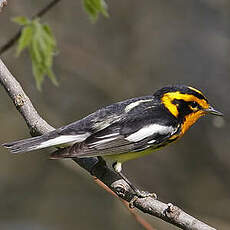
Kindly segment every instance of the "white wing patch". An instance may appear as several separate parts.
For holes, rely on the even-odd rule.
[[[87,132],[87,133],[76,135],[62,135],[52,139],[46,141],[41,143],[41,144],[36,147],[36,149],[46,148],[47,147],[51,146],[55,146],[63,144],[70,143],[72,144],[77,142],[81,142],[85,140],[85,139],[91,135],[91,134]]]
[[[105,118],[105,119],[101,121],[100,119],[98,122],[97,117],[94,121],[94,123],[93,128],[97,130],[98,131],[99,131],[106,128],[115,122],[119,121],[121,118],[121,116],[117,115],[111,115]]]
[[[118,131],[117,133],[114,133],[102,136],[97,136],[97,138],[102,139],[111,137],[119,135]]]
[[[154,144],[152,143],[156,142],[156,140],[152,140],[147,142],[149,144]]]
[[[146,126],[142,128],[136,132],[126,137],[125,139],[132,142],[136,142],[141,140],[145,138],[153,135],[159,133],[157,134],[162,134],[173,133],[175,130],[176,129],[171,126],[165,126],[157,124],[153,124]]]
[[[125,107],[125,112],[127,113],[132,110],[132,109],[136,107],[140,104],[145,102],[149,102],[153,100],[151,99],[147,99],[145,100],[141,100],[134,102],[130,104]]]
[[[103,144],[107,142],[109,142],[113,140],[117,139],[117,137],[113,137],[105,139],[95,142],[94,142],[90,144],[89,143],[90,147],[98,146],[97,145]]]

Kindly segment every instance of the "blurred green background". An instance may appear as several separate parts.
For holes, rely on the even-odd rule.
[[[219,229],[225,230],[230,229],[230,182],[229,135],[230,125],[229,120],[230,108],[229,104],[230,82],[230,0],[144,0],[108,1],[110,18],[105,20],[102,16],[96,24],[92,24],[83,9],[81,1],[68,0],[60,3],[41,20],[51,26],[58,42],[59,53],[54,62],[54,67],[60,86],[55,88],[49,80],[45,81],[42,92],[37,91],[32,75],[31,64],[28,53],[24,52],[19,58],[15,58],[15,46],[1,57],[10,70],[20,82],[40,113],[51,125],[58,127],[79,119],[101,107],[127,98],[151,94],[161,87],[171,84],[187,84],[202,90],[216,108],[225,114],[224,120],[210,116],[202,119],[178,142],[149,156],[124,164],[124,171],[133,182],[144,189],[157,193],[160,200],[180,206],[187,212]],[[20,230],[105,229],[117,230],[124,229],[142,229],[118,200],[96,185],[90,176],[70,160],[58,161],[48,160],[49,150],[34,152],[17,156],[10,155],[5,149],[0,148],[0,229]],[[29,133],[24,121],[16,110],[5,91],[1,87],[0,92],[1,111],[0,116],[0,143],[29,137]],[[0,15],[0,47],[17,31],[18,26],[10,21],[13,16],[31,16],[45,5],[47,1],[20,0],[22,1],[8,1],[8,5]],[[171,230],[176,228],[153,217],[140,213],[146,219],[158,230]]]

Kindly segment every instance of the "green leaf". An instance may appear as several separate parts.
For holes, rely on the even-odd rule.
[[[28,18],[21,16],[20,17],[16,17],[12,19],[12,21],[22,26],[29,24],[31,22]]]
[[[49,26],[45,24],[44,26],[43,24],[44,36],[47,40],[48,43],[53,46],[56,47],[56,42],[55,37],[54,37],[50,27]]]
[[[40,66],[33,61],[32,62],[32,68],[36,83],[37,88],[40,92],[41,91],[41,87],[44,80],[44,75],[42,70]]]
[[[101,0],[101,12],[103,15],[103,16],[108,18],[109,17],[108,10],[107,12],[108,8],[108,7],[105,1],[103,0]]]
[[[42,62],[42,53],[41,55],[39,44],[36,39],[33,38],[31,43],[31,47],[30,51],[31,57],[34,62],[39,64],[40,63]]]
[[[50,28],[47,24],[41,24],[38,18],[31,21],[22,17],[17,17],[21,19],[16,21],[24,22],[23,20],[28,22],[23,27],[21,35],[18,41],[17,52],[18,56],[24,49],[28,48],[29,53],[31,58],[33,74],[35,78],[37,89],[41,90],[44,80],[46,76],[52,81],[54,85],[58,86],[58,83],[52,69],[53,62],[53,58],[57,50],[57,46],[55,38]]]
[[[58,86],[59,85],[57,80],[52,70],[53,69],[49,69],[47,73],[48,77],[50,78],[54,85]]]
[[[101,13],[103,16],[108,17],[109,15],[107,11],[107,5],[104,0],[84,0],[83,3],[84,8],[85,10],[88,14],[92,22],[94,22],[98,19],[98,15]]]
[[[16,52],[16,56],[19,56],[22,51],[27,47],[29,46],[32,40],[33,32],[33,30],[31,26],[27,26],[22,29],[21,35],[18,41],[17,51]]]

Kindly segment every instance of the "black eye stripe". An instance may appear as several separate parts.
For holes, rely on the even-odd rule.
[[[197,108],[195,107],[199,108],[200,107],[198,103],[194,101],[190,102],[190,104],[192,108]]]
[[[202,108],[199,103],[198,103],[195,101],[190,101],[188,102],[182,99],[175,99],[171,102],[176,105],[185,104],[189,105],[193,108],[195,108],[202,109]]]
[[[180,103],[180,102],[185,100],[180,99],[174,99],[172,102],[172,104],[176,104],[175,105]]]

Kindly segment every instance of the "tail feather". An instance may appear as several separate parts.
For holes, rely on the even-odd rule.
[[[13,142],[7,143],[2,144],[2,146],[6,147],[8,149],[13,153],[15,154],[20,153],[31,151],[38,149],[44,148],[40,145],[46,141],[47,141],[47,137],[43,136],[37,136],[39,137],[35,137],[21,140]]]
[[[60,130],[55,130],[51,132],[43,135],[42,136],[34,137],[13,142],[3,144],[3,146],[7,148],[13,153],[21,153],[45,148],[54,146],[55,147],[60,147],[72,145],[72,144],[77,142],[81,142],[88,138],[88,137],[92,134],[88,132],[76,134],[72,132],[67,133],[65,132],[61,133]]]
[[[65,146],[65,147],[77,142],[81,142],[85,140],[90,134],[90,133],[77,134],[73,135],[62,135],[58,132],[57,131],[53,131],[51,132],[41,136],[31,138],[3,144],[4,147],[8,148],[11,152],[16,154],[45,148],[54,146],[55,147],[61,147]]]

